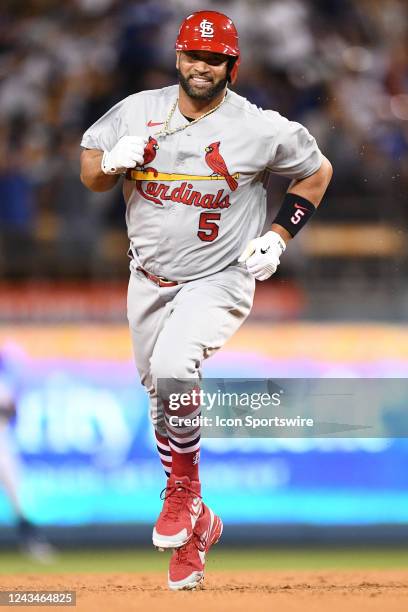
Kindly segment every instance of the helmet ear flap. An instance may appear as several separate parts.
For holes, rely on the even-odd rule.
[[[237,78],[238,71],[238,67],[240,62],[240,58],[238,57],[230,57],[228,61],[228,81],[232,84],[234,84]]]

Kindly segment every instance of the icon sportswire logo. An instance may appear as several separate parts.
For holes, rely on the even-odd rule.
[[[213,23],[205,19],[203,19],[200,24],[199,26],[200,30],[200,34],[202,38],[213,38],[214,36],[214,32]]]

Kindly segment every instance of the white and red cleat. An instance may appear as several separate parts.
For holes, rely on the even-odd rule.
[[[153,545],[160,549],[177,548],[183,546],[191,539],[195,525],[202,512],[201,487],[199,481],[191,481],[187,476],[181,477],[172,474],[168,480],[166,489],[164,491],[164,502],[163,507],[155,526],[153,530]]]
[[[174,551],[170,560],[168,576],[168,585],[171,590],[190,590],[196,588],[204,579],[205,560],[206,554],[212,546],[217,543],[221,536],[223,528],[223,524],[220,518],[207,506],[203,503],[203,511],[195,526],[194,533],[188,543]]]

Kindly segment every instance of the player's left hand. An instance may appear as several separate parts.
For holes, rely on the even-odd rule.
[[[267,279],[275,273],[280,261],[280,257],[286,248],[286,244],[280,235],[276,232],[269,230],[266,234],[250,241],[238,260],[239,264],[245,262],[248,270],[256,279],[262,281]]]

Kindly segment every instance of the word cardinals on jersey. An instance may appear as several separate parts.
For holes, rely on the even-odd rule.
[[[151,181],[146,184],[145,181],[137,180],[136,187],[140,195],[147,200],[159,205],[163,205],[165,201],[170,201],[187,205],[199,207],[207,209],[219,209],[229,208],[231,202],[228,194],[225,195],[224,190],[219,190],[217,194],[203,193],[197,190],[193,190],[193,184],[185,182],[171,190],[170,186],[165,184]]]
[[[222,188],[215,194],[202,192],[198,190],[193,190],[193,184],[188,182],[198,178],[207,178],[206,176],[175,174],[160,174],[161,178],[173,181],[178,180],[181,184],[172,189],[169,185],[161,182],[150,181],[146,183],[149,174],[159,178],[159,169],[149,165],[155,160],[157,151],[160,147],[157,140],[150,135],[144,151],[143,164],[139,172],[129,171],[127,176],[131,181],[135,173],[137,191],[146,200],[162,205],[166,201],[170,201],[209,209],[226,208],[230,207],[230,197]],[[205,147],[205,161],[207,165],[213,172],[208,178],[211,179],[215,178],[225,180],[232,192],[238,188],[238,182],[235,177],[239,177],[237,172],[234,177],[230,174],[226,163],[220,152],[221,141],[216,141]]]

